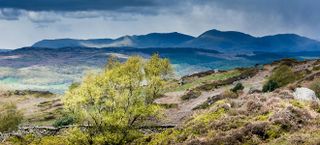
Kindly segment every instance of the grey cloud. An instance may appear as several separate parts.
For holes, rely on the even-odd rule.
[[[129,7],[136,7],[153,6],[157,4],[157,2],[153,0],[28,0],[27,2],[24,0],[0,0],[0,8],[5,8],[22,9],[32,11],[73,11],[94,10],[115,10],[124,8]]]
[[[3,8],[5,9],[0,9],[0,19],[11,20],[17,20],[21,14],[21,11],[19,10],[17,10],[9,8]]]

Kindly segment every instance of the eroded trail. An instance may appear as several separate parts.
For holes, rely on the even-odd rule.
[[[165,124],[172,125],[178,125],[183,122],[184,119],[194,113],[193,108],[194,108],[202,104],[208,100],[208,98],[222,94],[225,90],[229,89],[234,85],[232,84],[230,85],[226,85],[213,90],[214,91],[202,91],[201,95],[199,97],[192,99],[186,100],[182,100],[181,97],[183,96],[186,91],[172,92],[166,93],[165,96],[167,97],[160,98],[155,101],[156,103],[161,104],[177,104],[177,106],[176,107],[167,109],[165,114],[167,119],[166,118]],[[265,77],[270,75],[272,68],[268,67],[265,68],[267,69],[261,70],[253,77],[245,79],[240,80],[239,82],[243,83],[245,87],[244,94],[248,93],[250,89],[254,88],[255,89],[261,89],[265,81]]]

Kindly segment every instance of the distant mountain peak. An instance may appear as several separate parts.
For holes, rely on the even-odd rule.
[[[251,35],[240,32],[234,31],[220,31],[216,29],[212,29],[212,30],[207,31],[202,34],[199,36],[200,38],[203,37],[244,37],[253,38],[253,36],[251,36]]]
[[[177,47],[190,47],[207,49],[216,50],[224,52],[229,51],[249,52],[254,51],[273,51],[271,52],[280,51],[284,52],[289,51],[320,51],[320,42],[315,40],[300,36],[296,34],[279,34],[261,37],[255,37],[245,33],[234,31],[222,31],[215,29],[211,30],[207,31],[197,37],[187,35],[176,32],[162,33],[151,33],[143,35],[134,35],[130,36],[128,35],[120,37],[116,39],[110,39],[106,38],[102,39],[89,39],[85,40],[77,39],[71,39],[67,38],[63,39],[47,40],[48,39],[37,42],[32,46],[37,47],[56,48],[69,47],[93,47],[97,48],[112,47],[125,47],[148,48],[161,48],[168,47],[166,48]]]

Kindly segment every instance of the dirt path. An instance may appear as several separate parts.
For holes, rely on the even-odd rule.
[[[266,66],[264,70],[260,70],[254,77],[240,81],[245,87],[244,92],[244,94],[248,94],[248,93],[252,87],[253,90],[254,89],[262,90],[263,84],[265,83],[267,76],[270,76],[271,74],[271,70],[272,72],[273,67],[269,66]]]
[[[212,91],[204,92],[197,98],[184,101],[181,100],[181,97],[185,92],[186,91],[172,92],[164,94],[168,97],[166,97],[160,98],[155,101],[156,103],[163,104],[175,104],[179,105],[175,108],[171,108],[166,110],[166,115],[167,119],[164,123],[171,125],[177,125],[182,122],[182,120],[188,116],[192,115],[193,114],[193,110],[192,109],[205,102],[210,97],[218,95],[224,92],[226,89],[231,87],[233,85],[228,85],[219,88]],[[261,90],[263,85],[265,81],[265,76],[270,76],[272,68],[272,67],[268,66],[263,70],[259,71],[254,77],[240,81],[245,87],[244,94],[248,94],[250,88],[253,88]]]
[[[222,88],[220,88],[213,91],[206,92],[202,92],[202,94],[198,97],[194,99],[191,99],[187,101],[183,101],[179,98],[183,95],[184,92],[172,92],[165,95],[171,95],[173,96],[168,96],[164,98],[161,98],[155,101],[156,102],[160,104],[174,104],[173,102],[177,103],[179,105],[175,108],[167,109],[166,114],[167,120],[164,122],[167,124],[173,125],[177,125],[186,117],[192,115],[193,111],[192,109],[205,102],[208,98],[222,93],[225,89],[224,87]],[[172,102],[170,101],[175,100]]]

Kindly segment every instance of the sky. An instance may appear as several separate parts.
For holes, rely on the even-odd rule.
[[[318,40],[320,40],[320,1],[318,0],[26,0],[0,0],[0,48],[5,49],[11,49],[29,46],[38,41],[44,39],[69,38],[83,39],[100,38],[116,38],[125,35],[136,35],[145,34],[153,32],[178,32],[194,36],[197,36],[206,31],[212,29],[216,29],[224,31],[239,31],[250,34],[257,37],[267,35],[283,33],[294,33]]]

